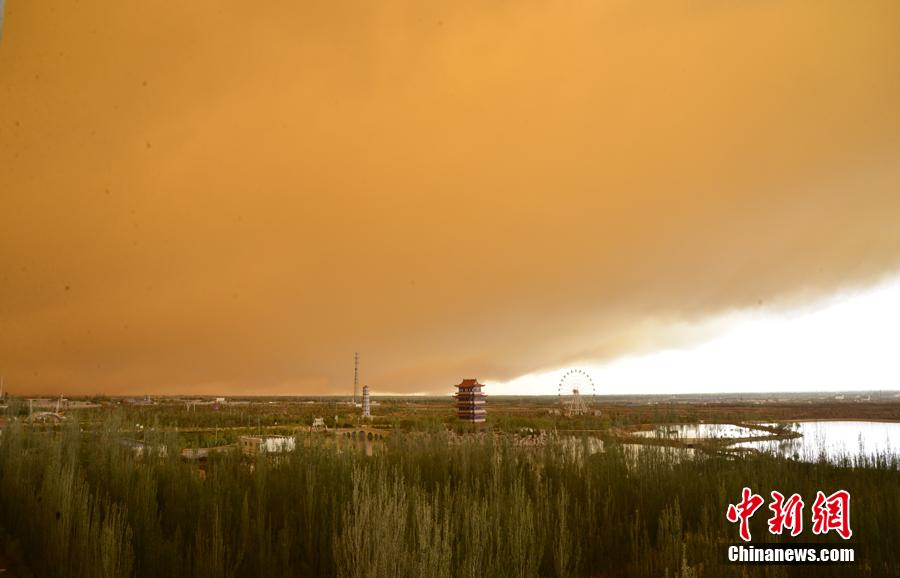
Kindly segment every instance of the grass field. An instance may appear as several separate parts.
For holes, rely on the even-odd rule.
[[[0,442],[0,515],[6,558],[18,563],[17,576],[133,576],[144,577],[203,576],[410,576],[847,576],[848,568],[836,566],[736,566],[724,564],[724,544],[738,542],[736,527],[724,519],[725,507],[739,499],[742,486],[814,496],[817,490],[848,489],[856,501],[853,516],[854,541],[861,560],[850,569],[850,575],[888,576],[900,573],[900,463],[892,456],[832,463],[802,463],[755,454],[737,458],[712,451],[695,453],[689,460],[671,448],[620,445],[621,435],[643,424],[820,417],[897,419],[900,406],[891,400],[810,405],[804,399],[758,404],[756,400],[603,402],[598,416],[565,417],[554,413],[555,399],[492,399],[487,427],[472,431],[453,420],[449,399],[381,399],[367,431],[380,432],[382,439],[369,445],[345,434],[361,430],[353,408],[337,400],[256,400],[248,405],[187,407],[179,402],[134,407],[107,400],[104,408],[69,413],[63,425],[29,425],[22,405],[12,404]],[[239,435],[261,432],[296,435],[297,450],[277,456],[242,457],[238,451],[214,453],[203,463],[181,460],[179,449],[233,444]],[[755,541],[774,539],[765,531],[766,512],[750,519]],[[124,437],[145,442],[147,451],[138,456],[121,442]],[[308,431],[315,416],[326,416],[330,431]],[[818,541],[818,536],[804,535],[803,542]]]

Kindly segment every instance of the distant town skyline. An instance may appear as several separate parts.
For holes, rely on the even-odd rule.
[[[462,378],[479,378],[488,393],[554,391],[554,371],[586,366],[609,391],[660,392],[788,388],[882,389],[900,387],[894,352],[900,248],[900,77],[898,71],[900,3],[889,0],[762,3],[554,3],[356,2],[249,4],[202,0],[165,6],[87,0],[75,3],[12,2],[5,10],[0,52],[0,368],[11,393],[145,395],[342,395],[352,390],[354,351],[360,351],[361,382],[374,392],[447,394]]]

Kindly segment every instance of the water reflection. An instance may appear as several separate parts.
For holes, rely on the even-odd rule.
[[[851,421],[809,421],[792,423],[791,429],[801,434],[799,438],[779,440],[744,442],[735,443],[732,447],[745,447],[785,457],[806,461],[817,461],[821,458],[834,462],[847,458],[861,457],[872,458],[881,455],[889,455],[900,456],[900,423],[886,422]]]
[[[706,439],[741,438],[764,435],[769,432],[731,424],[681,424],[660,426],[655,429],[635,432],[633,435],[640,437],[655,438]]]
[[[648,444],[639,444],[623,443],[618,445],[618,450],[622,452],[630,466],[636,465],[639,457],[643,456],[648,459],[657,458],[668,463],[678,463],[685,459],[691,459],[697,456],[695,449],[676,446],[660,446]],[[574,437],[564,437],[559,440],[559,448],[564,451],[567,457],[578,463],[583,463],[588,456],[609,450],[601,439],[593,437],[578,438]]]
[[[622,449],[632,465],[637,463],[637,459],[642,455],[651,454],[664,460],[668,463],[679,463],[686,459],[694,459],[697,455],[696,450],[692,448],[673,446],[660,446],[641,444],[630,444],[626,443],[622,445]]]

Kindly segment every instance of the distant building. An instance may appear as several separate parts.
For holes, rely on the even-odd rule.
[[[26,398],[30,410],[53,410],[56,414],[68,407],[69,400],[61,396],[57,398],[52,399],[48,398]]]
[[[241,436],[239,439],[239,444],[242,454],[248,456],[255,456],[260,453],[265,453],[269,454],[289,452],[295,450],[295,439],[290,436]]]
[[[371,419],[370,396],[369,386],[365,385],[362,391],[362,417],[365,419]]]
[[[457,399],[456,405],[458,418],[465,421],[473,423],[480,423],[486,421],[485,394],[482,390],[484,386],[475,379],[464,379],[461,383],[456,386],[458,391],[455,395]]]
[[[210,455],[214,453],[222,453],[227,452],[233,449],[234,445],[223,445],[225,446],[220,446],[197,448],[183,448],[180,453],[181,461],[194,461],[203,462],[207,461]]]
[[[207,460],[209,456],[209,452],[208,448],[183,448],[180,453],[181,459],[185,461],[198,461]]]
[[[164,457],[168,455],[167,445],[161,444],[151,444],[141,441],[129,438],[123,438],[119,440],[120,445],[130,450],[134,457],[141,458],[153,451],[157,457]]]
[[[90,409],[98,408],[102,407],[100,404],[88,401],[76,400],[66,400],[66,406],[65,406],[67,410]]]

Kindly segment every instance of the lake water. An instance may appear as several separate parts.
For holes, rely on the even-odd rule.
[[[766,435],[768,432],[730,424],[682,424],[661,426],[656,429],[634,432],[634,436],[653,438],[673,438],[684,439],[739,438]]]
[[[695,457],[696,451],[691,448],[672,446],[665,446],[623,443],[621,448],[629,464],[634,465],[641,453],[652,452],[665,458],[672,463]],[[605,451],[604,442],[598,438],[590,437],[585,438],[565,437],[560,440],[560,446],[569,453],[572,458],[580,461],[590,455]]]
[[[801,437],[790,439],[763,441],[735,442],[728,448],[750,448],[788,458],[812,462],[817,461],[822,457],[832,462],[838,462],[844,457],[854,458],[863,456],[871,458],[877,455],[890,454],[900,459],[900,422],[838,421],[804,421],[787,424],[792,431],[799,433]],[[634,432],[634,436],[657,439],[731,439],[772,435],[764,430],[730,424],[674,424],[658,427],[652,430]],[[772,427],[784,427],[785,424],[760,424]]]
[[[735,443],[732,447],[748,447],[786,457],[807,461],[817,461],[822,455],[829,461],[837,461],[846,456],[853,457],[862,456],[873,457],[879,454],[887,453],[900,457],[900,423],[893,422],[843,421],[807,421],[792,423],[791,429],[801,434],[800,438],[784,440],[748,442]]]

